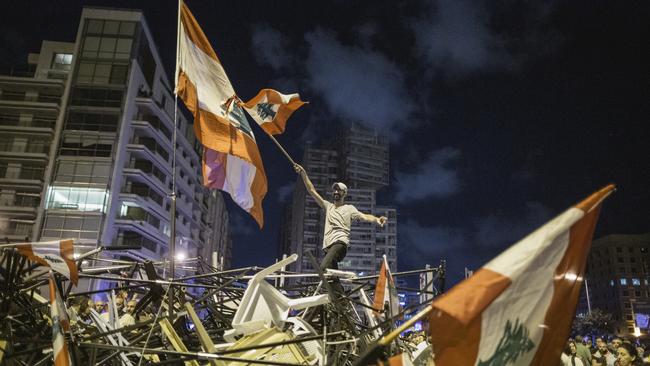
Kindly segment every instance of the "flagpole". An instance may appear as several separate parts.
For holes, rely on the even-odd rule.
[[[178,0],[177,25],[177,32],[175,72],[174,108],[174,125],[172,141],[173,156],[172,165],[172,191],[170,197],[171,201],[170,214],[171,212],[170,231],[170,275],[171,279],[169,287],[168,302],[168,312],[170,317],[173,316],[174,307],[173,306],[175,293],[172,283],[175,277],[176,225],[176,159],[177,127],[178,120],[177,115],[178,114],[177,91],[179,55],[180,30],[181,8],[182,0]]]

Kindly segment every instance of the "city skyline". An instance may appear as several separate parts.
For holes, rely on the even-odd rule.
[[[244,99],[265,86],[288,92],[300,92],[304,100],[312,102],[293,115],[286,132],[278,138],[294,158],[301,156],[305,142],[325,139],[333,125],[356,122],[387,130],[391,137],[391,174],[396,184],[378,193],[381,201],[398,206],[400,229],[400,269],[420,268],[447,258],[451,277],[460,278],[464,267],[477,268],[507,247],[603,184],[617,183],[619,189],[604,206],[595,237],[613,233],[642,233],[650,231],[647,219],[650,205],[647,139],[648,92],[647,55],[640,51],[648,39],[648,3],[628,4],[579,2],[538,4],[520,3],[486,5],[471,1],[403,4],[360,2],[343,8],[343,4],[258,4],[250,9],[232,7],[226,17],[217,3],[192,1],[187,2],[206,32],[232,81]],[[271,264],[275,259],[282,215],[281,208],[296,177],[290,165],[260,130],[256,132],[269,179],[269,193],[264,203],[268,223],[261,232],[240,209],[227,202],[233,224],[234,266]],[[81,1],[62,4],[42,2],[43,15],[31,14],[27,4],[12,4],[13,16],[2,23],[2,67],[19,64],[36,46],[36,39],[50,38],[61,41],[73,39],[82,5],[131,7],[128,1]],[[173,70],[176,3],[140,2],[168,73]],[[35,22],[43,26],[27,30],[24,25]]]

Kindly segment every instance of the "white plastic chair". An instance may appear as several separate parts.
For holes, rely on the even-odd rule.
[[[272,326],[282,327],[288,316],[290,309],[298,310],[327,303],[329,299],[327,295],[319,295],[293,299],[287,297],[265,280],[264,278],[298,259],[298,255],[294,254],[289,257],[278,262],[258,272],[249,282],[232,322],[233,329],[225,331],[224,339],[229,342],[234,342],[236,336],[251,334]]]

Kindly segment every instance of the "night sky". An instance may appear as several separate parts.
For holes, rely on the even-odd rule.
[[[267,86],[286,93],[298,92],[309,104],[295,113],[279,140],[298,161],[305,143],[327,138],[334,127],[355,121],[380,129],[391,135],[391,185],[379,193],[379,202],[398,207],[398,270],[410,270],[447,259],[451,281],[461,278],[465,266],[474,270],[555,215],[608,183],[617,183],[618,191],[605,202],[595,237],[616,233],[642,233],[650,231],[650,110],[650,1],[473,1],[465,0],[419,1],[256,1],[241,2],[189,0],[188,5],[205,31],[240,97],[248,99]],[[0,15],[0,68],[26,63],[26,52],[38,52],[41,40],[74,41],[82,5],[143,9],[170,77],[175,53],[176,5],[175,1],[103,1],[6,1]],[[268,265],[276,259],[282,205],[288,203],[296,177],[289,164],[259,128],[256,133],[269,180],[269,192],[264,202],[266,225],[261,232],[247,214],[229,202],[234,246],[233,266]]]

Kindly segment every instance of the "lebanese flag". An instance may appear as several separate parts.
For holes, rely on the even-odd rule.
[[[69,239],[65,240],[27,243],[15,244],[19,253],[25,256],[29,259],[42,265],[46,266],[68,278],[73,284],[77,285],[78,281],[78,271],[76,263],[74,260],[74,252],[73,241]]]
[[[176,74],[176,92],[194,116],[194,130],[197,138],[204,147],[203,162],[203,182],[206,187],[219,189],[228,193],[239,206],[251,214],[261,228],[263,224],[263,216],[262,201],[267,191],[267,180],[255,137],[235,92],[216,54],[196,20],[183,2],[181,6],[179,37]]]
[[[378,279],[376,285],[374,296],[374,301],[372,306],[375,314],[378,314],[384,310],[385,303],[389,303],[390,314],[386,314],[386,318],[396,316],[400,311],[400,306],[395,284],[387,262],[386,256],[384,255]]]
[[[290,117],[292,113],[306,103],[301,100],[299,94],[284,95],[273,89],[262,89],[256,96],[244,104],[243,107],[260,126],[263,130],[272,135],[280,134],[284,132],[288,118]]]
[[[432,303],[433,310],[430,315],[430,331],[436,366],[479,365],[535,365],[540,366],[557,365],[569,334],[584,279],[586,262],[602,200],[616,188],[610,184],[560,215],[518,242]]]
[[[70,331],[70,326],[66,311],[53,277],[52,272],[50,272],[49,284],[50,300],[50,313],[52,324],[52,331],[53,357],[55,366],[67,366],[71,364],[68,348],[64,333]]]

